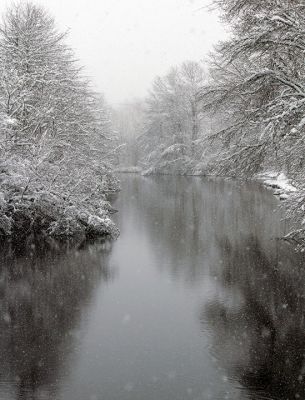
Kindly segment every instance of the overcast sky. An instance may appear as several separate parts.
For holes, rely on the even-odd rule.
[[[120,103],[132,98],[145,96],[155,76],[165,74],[172,65],[177,65],[186,60],[199,60],[204,59],[214,44],[225,36],[225,32],[219,21],[216,13],[209,12],[207,7],[212,0],[36,0],[32,1],[46,7],[55,18],[60,29],[64,30],[69,29],[69,43],[73,48],[82,65],[86,66],[86,72],[92,79],[98,90],[104,92],[108,101],[113,104]],[[4,10],[11,0],[0,0],[0,13]]]

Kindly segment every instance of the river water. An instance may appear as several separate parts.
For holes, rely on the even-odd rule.
[[[1,253],[0,282],[0,399],[45,400],[193,400],[288,399],[305,398],[305,276],[302,258],[283,242],[278,239],[286,230],[277,201],[269,191],[258,185],[203,178],[169,177],[143,177],[136,175],[123,175],[122,190],[113,205],[120,211],[115,217],[122,233],[116,242],[61,247],[55,243],[40,244],[14,252],[9,246]]]

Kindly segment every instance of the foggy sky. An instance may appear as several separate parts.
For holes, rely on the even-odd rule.
[[[33,2],[42,5],[54,16],[58,26],[62,30],[69,30],[68,42],[74,49],[77,57],[85,67],[85,72],[92,80],[98,91],[105,93],[106,99],[113,104],[122,103],[132,98],[145,96],[155,76],[165,74],[171,66],[177,65],[186,60],[199,60],[204,59],[214,44],[225,36],[225,31],[219,22],[216,13],[209,12],[207,8],[212,0],[55,0],[33,0]],[[1,14],[9,4],[14,1],[2,0],[0,4]]]

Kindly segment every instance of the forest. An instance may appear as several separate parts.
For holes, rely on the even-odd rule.
[[[222,176],[244,180],[271,177],[285,183],[278,187],[285,213],[293,229],[284,237],[301,249],[305,248],[304,134],[305,122],[304,52],[305,6],[302,1],[216,0],[212,3],[220,10],[222,19],[230,31],[227,39],[218,44],[205,62],[188,60],[178,66],[174,66],[163,76],[156,77],[146,98],[133,100],[120,106],[110,106],[101,94],[95,92],[93,85],[84,74],[71,48],[66,45],[66,33],[59,32],[53,19],[43,8],[29,3],[21,3],[8,9],[0,25],[0,133],[1,137],[0,202],[0,235],[12,237],[40,234],[62,238],[79,234],[87,236],[106,235],[116,237],[119,231],[109,217],[113,210],[108,200],[109,194],[119,191],[119,183],[114,171],[140,172],[145,175],[156,174]]]

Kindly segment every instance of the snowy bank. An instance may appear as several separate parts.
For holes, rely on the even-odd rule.
[[[297,188],[292,184],[290,179],[288,179],[284,173],[279,173],[268,171],[269,172],[264,172],[257,175],[256,178],[261,181],[262,181],[265,186],[269,188],[273,189],[274,195],[279,196],[280,200],[284,200],[288,199],[291,194],[297,192]]]
[[[53,187],[32,175],[28,163],[15,159],[0,164],[0,239],[10,238],[21,240],[33,234],[59,238],[66,238],[78,235],[88,238],[102,236],[116,237],[119,231],[109,217],[112,210],[111,205],[106,201],[106,197],[101,193],[96,196],[90,193],[73,195],[61,187]]]

